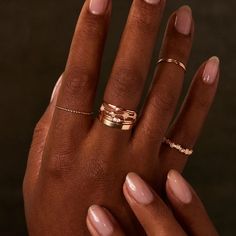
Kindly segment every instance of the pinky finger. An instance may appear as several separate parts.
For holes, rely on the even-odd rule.
[[[119,225],[114,218],[109,212],[108,210],[102,207],[95,205],[94,205],[89,208],[87,217],[86,221],[87,225],[89,231],[92,236],[123,236],[125,235],[121,229]]]
[[[181,109],[176,119],[166,137],[176,144],[180,144],[184,148],[192,149],[196,143],[201,131],[204,124],[210,108],[214,99],[217,88],[219,77],[219,59],[216,57],[211,57],[207,62],[203,63],[199,70],[198,70]],[[163,144],[161,150],[160,156],[162,165],[161,167],[164,172],[164,177],[166,174],[170,169],[175,169],[182,173],[187,160],[186,156],[175,149],[171,149],[167,144]]]

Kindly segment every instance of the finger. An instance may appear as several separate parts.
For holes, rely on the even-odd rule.
[[[61,89],[57,103],[57,106],[75,111],[88,112],[92,112],[100,70],[103,51],[108,28],[108,25],[111,13],[111,0],[86,0],[82,9],[75,31],[70,50],[64,74],[64,80],[63,78]],[[92,116],[78,115],[58,109],[56,109],[55,116],[53,120],[53,126],[60,126],[60,134],[67,134],[72,137],[71,132],[76,132],[80,131],[81,136],[88,131],[93,120]],[[61,139],[61,135],[59,135],[59,139]]]
[[[157,149],[157,145],[162,139],[173,116],[182,87],[184,76],[184,69],[173,63],[167,63],[163,62],[158,65],[157,70],[154,77],[154,81],[146,103],[144,107],[142,116],[136,128],[133,139],[140,148],[150,149],[153,148],[152,152]],[[160,58],[168,59],[169,58],[175,59],[185,64],[187,64],[192,45],[193,35],[193,22],[191,9],[187,6],[183,6],[172,15],[169,20],[164,39],[162,49],[160,54]]]
[[[156,36],[158,31],[165,2],[164,0],[134,0],[130,10],[129,16],[127,22],[122,38],[118,52],[107,87],[105,92],[104,99],[107,102],[123,108],[135,110],[139,104],[143,89],[144,84],[148,73],[152,55],[156,40]]]
[[[186,235],[180,226],[175,219],[171,212],[161,199],[153,192],[150,188],[140,177],[133,173],[127,175],[123,190],[125,197],[134,213],[145,230],[148,235],[152,235],[159,236],[163,235],[168,236],[172,236],[174,235],[179,236]]]
[[[111,214],[106,209],[96,205],[94,205],[89,208],[88,213],[86,220],[87,226],[92,236],[124,236],[124,234],[119,225]]]
[[[172,140],[174,143],[179,144],[185,148],[192,149],[194,146],[199,136],[206,119],[208,113],[213,101],[216,92],[219,79],[219,59],[216,57],[212,57],[206,62],[201,66],[196,74],[179,114],[176,120],[167,135],[168,139]],[[175,149],[171,149],[167,144],[163,144],[161,148],[160,156],[162,173],[166,176],[167,172],[171,169],[176,169],[181,173],[189,157]]]
[[[207,236],[218,236],[217,232],[208,216],[206,211],[202,203],[192,188],[178,172],[172,169],[168,174],[168,178],[166,184],[166,190],[168,198],[172,206],[175,213],[178,218],[182,223],[189,235],[202,236],[202,235]]]
[[[86,0],[82,10],[77,24],[72,43],[59,95],[57,102],[57,106],[61,107],[69,110],[56,109],[53,118],[46,145],[47,151],[47,158],[43,158],[42,166],[44,166],[44,172],[64,173],[66,169],[71,167],[73,161],[72,158],[82,140],[84,140],[93,122],[93,115],[78,114],[69,111],[90,112],[91,113],[94,101],[94,97],[96,90],[105,40],[111,12],[111,0]]]
[[[58,79],[58,80],[55,86],[52,94],[50,103],[45,112],[37,124],[35,128],[32,142],[28,159],[26,172],[24,180],[24,186],[33,187],[37,181],[41,165],[42,159],[42,155],[44,148],[47,136],[50,126],[55,108],[61,84],[62,76]]]

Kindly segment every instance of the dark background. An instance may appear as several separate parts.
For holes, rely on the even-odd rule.
[[[1,149],[0,166],[0,235],[26,235],[22,196],[22,183],[29,147],[34,126],[47,105],[54,85],[64,67],[75,24],[83,2],[82,0],[72,0],[68,1],[56,0],[27,1],[15,0],[0,0],[0,145]],[[236,235],[235,199],[236,159],[235,150],[236,142],[236,88],[235,71],[236,67],[235,52],[236,25],[235,18],[236,0],[208,0],[202,1],[196,0],[180,1],[167,1],[167,9],[163,23],[163,28],[170,13],[182,4],[189,4],[193,9],[196,25],[196,37],[186,81],[185,91],[195,70],[202,61],[213,55],[217,55],[221,58],[222,66],[222,73],[220,85],[215,104],[212,110],[201,138],[185,172],[186,176],[195,187],[205,203],[210,215],[214,221],[221,235]],[[105,53],[102,74],[101,92],[104,87],[105,82],[108,77],[131,1],[125,0],[113,0],[113,13],[109,36]],[[160,42],[157,42],[155,53],[156,59]],[[154,59],[150,76],[153,71],[155,61]]]

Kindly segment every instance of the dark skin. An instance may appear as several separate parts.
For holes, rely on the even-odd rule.
[[[30,235],[89,235],[86,225],[87,210],[91,204],[101,205],[111,210],[121,224],[127,235],[146,235],[126,202],[121,191],[126,174],[134,171],[151,184],[158,193],[163,194],[161,186],[165,183],[166,173],[171,169],[182,171],[188,158],[184,155],[162,143],[164,136],[171,138],[175,143],[179,143],[185,147],[193,148],[198,137],[216,92],[219,74],[213,83],[207,84],[202,79],[206,61],[201,65],[194,78],[188,94],[177,118],[170,128],[170,123],[173,117],[184,79],[184,70],[173,63],[161,63],[157,67],[149,93],[135,128],[130,131],[123,131],[107,127],[91,116],[76,115],[56,109],[56,105],[75,110],[90,112],[93,108],[101,64],[102,54],[112,7],[110,2],[104,14],[94,15],[89,9],[90,0],[86,0],[76,28],[67,63],[62,79],[47,110],[36,126],[24,182],[24,194],[26,218]],[[104,95],[104,101],[131,110],[136,110],[141,100],[144,85],[148,72],[159,26],[165,3],[163,0],[158,4],[149,4],[141,0],[134,0],[111,74]],[[160,54],[160,58],[174,58],[187,64],[192,44],[194,27],[192,22],[189,34],[181,34],[176,30],[175,21],[177,14],[186,14],[186,8],[171,14]]]

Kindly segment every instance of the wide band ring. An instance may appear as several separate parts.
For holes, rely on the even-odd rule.
[[[193,154],[193,150],[192,149],[184,148],[179,144],[177,144],[173,142],[169,139],[168,138],[164,138],[163,143],[167,144],[170,148],[175,149],[181,153],[187,156],[189,156]]]
[[[104,101],[100,108],[99,116],[98,117],[99,121],[103,123],[105,125],[111,128],[114,128],[124,130],[131,130],[135,124],[137,119],[137,114],[135,111],[129,110],[115,106],[116,105],[109,104],[105,102]]]
[[[186,68],[185,64],[182,62],[175,59],[169,58],[168,59],[160,58],[157,63],[158,64],[165,62],[168,63],[173,63],[179,66],[186,72],[187,69]]]

